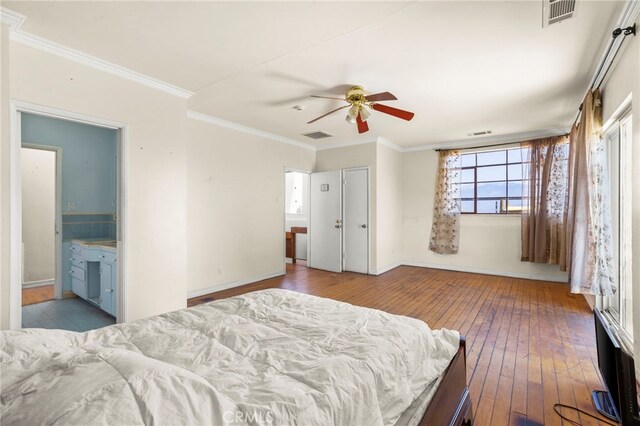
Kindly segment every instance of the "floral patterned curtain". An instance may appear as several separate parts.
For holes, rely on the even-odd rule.
[[[569,271],[569,279],[572,292],[608,296],[613,295],[617,290],[615,281],[610,206],[608,196],[609,192],[606,152],[601,136],[602,122],[602,113],[600,91],[588,92],[583,103],[582,116],[579,125],[572,130],[570,137],[569,179],[570,187],[567,214],[567,267]]]
[[[429,250],[441,254],[457,254],[459,245],[459,218],[461,210],[460,189],[460,152],[452,150],[441,150],[439,156],[434,204],[433,219],[429,246]]]
[[[522,256],[521,260],[538,263],[558,264],[561,270],[566,270],[566,247],[565,222],[568,199],[568,161],[569,151],[568,138],[564,136],[534,140],[521,143],[523,155],[523,208],[521,218],[522,224],[521,228]]]

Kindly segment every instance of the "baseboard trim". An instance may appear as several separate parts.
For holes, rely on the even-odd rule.
[[[408,266],[456,271],[482,274],[535,280],[558,282],[566,283],[566,278],[562,276],[531,274],[521,273],[480,268],[468,267],[453,265],[445,265],[428,262],[412,261],[400,261],[375,270],[370,273],[372,275],[379,275],[401,266]]]
[[[66,299],[79,297],[76,294],[71,291],[64,291],[62,294],[61,300],[62,299]]]
[[[396,262],[389,265],[376,269],[374,273],[371,275],[380,275],[391,270],[403,265],[403,263],[401,262]]]
[[[558,276],[546,276],[535,274],[531,274],[508,272],[488,269],[437,264],[428,262],[408,261],[404,261],[391,264],[381,268],[376,269],[372,275],[380,275],[401,266],[408,266],[448,270],[462,272],[466,272],[507,277],[567,283],[565,278]],[[285,275],[285,270],[269,274],[259,275],[216,285],[198,290],[188,292],[187,296],[189,299],[220,291],[245,285]]]
[[[411,261],[403,261],[401,265],[428,268],[448,270],[461,272],[465,272],[489,275],[536,280],[557,282],[566,283],[566,278],[562,276],[549,275],[531,274],[497,270],[480,268],[438,264],[429,262]]]
[[[592,310],[596,308],[596,303],[597,305],[596,299],[594,295],[586,294],[583,295],[587,303],[590,307]]]
[[[55,284],[55,280],[56,279],[52,278],[50,279],[40,280],[25,282],[22,284],[22,288],[25,289],[41,287]]]
[[[187,294],[188,299],[189,299],[220,291],[245,285],[250,284],[272,278],[285,275],[285,271],[281,269],[281,271],[269,274],[252,276],[247,278],[228,282],[197,290],[192,291]]]

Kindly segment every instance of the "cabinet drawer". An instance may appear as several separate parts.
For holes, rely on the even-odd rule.
[[[87,297],[87,285],[85,281],[77,279],[72,277],[71,280],[72,288],[72,292],[84,299],[88,298]]]
[[[105,262],[113,263],[117,261],[117,255],[114,253],[107,251],[103,250],[100,255],[100,261]]]
[[[71,269],[70,274],[72,278],[73,279],[80,280],[86,282],[86,273],[85,269],[79,268],[75,266],[72,266]]]
[[[70,248],[72,256],[75,254],[75,255],[79,255],[82,256],[83,254],[83,247],[80,246],[80,245],[72,243]]]
[[[77,254],[73,253],[72,254],[70,258],[71,265],[79,268],[86,269],[86,262],[85,258]]]

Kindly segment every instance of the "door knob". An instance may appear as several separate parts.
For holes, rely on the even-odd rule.
[[[334,224],[335,228],[339,228],[337,229],[341,228],[341,225],[340,224],[336,224],[335,226]]]
[[[367,228],[367,225],[366,224],[362,224],[361,227],[362,228]]]

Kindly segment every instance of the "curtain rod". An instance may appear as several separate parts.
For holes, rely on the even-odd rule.
[[[609,43],[604,56],[599,65],[589,89],[599,88],[610,69],[619,50],[626,37],[629,35],[636,35],[636,24],[634,24],[625,28],[617,28],[612,32],[611,39]],[[519,142],[508,142],[506,143],[500,143],[460,148],[439,148],[434,150],[437,152],[444,150],[457,150],[474,149],[510,145]],[[623,35],[622,40],[618,46],[607,66],[606,70],[602,74],[601,78],[599,78],[614,45],[616,40],[621,35]],[[583,105],[580,104],[577,115],[571,127],[575,126],[580,116]]]
[[[501,146],[518,144],[523,141],[513,141],[511,142],[497,143],[478,146],[474,146],[455,148],[438,148],[433,150],[437,152],[451,150],[463,150],[478,149]],[[568,136],[568,132],[564,134],[552,135],[543,138],[550,138],[560,136]]]
[[[636,36],[636,24],[634,24],[625,28],[617,28],[612,32],[610,41],[606,50],[604,57],[600,63],[596,73],[588,91],[599,88],[604,80],[612,65],[616,56],[625,40],[628,35]],[[600,77],[602,70],[605,65],[618,36],[623,35],[622,40],[615,51],[610,61],[608,61],[607,67]],[[571,127],[572,128],[576,125],[580,117],[583,106],[582,102],[578,108],[578,112],[574,121]]]

